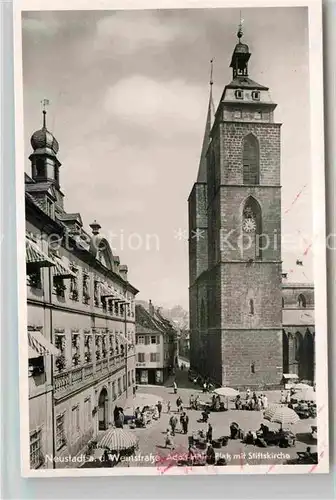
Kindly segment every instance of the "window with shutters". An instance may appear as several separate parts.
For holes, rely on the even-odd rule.
[[[66,444],[65,429],[65,415],[63,414],[56,417],[56,449],[57,451],[61,448]]]
[[[248,134],[245,138],[243,142],[243,183],[249,185],[255,185],[259,184],[259,144],[257,138],[252,134]]]
[[[30,436],[30,467],[34,469],[36,469],[43,465],[44,461],[42,450],[42,435],[41,430],[37,430],[39,431],[34,431]]]
[[[145,362],[145,353],[138,353],[138,362],[141,363]]]

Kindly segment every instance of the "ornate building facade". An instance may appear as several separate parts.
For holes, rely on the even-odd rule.
[[[113,254],[107,239],[100,234],[100,226],[96,221],[90,225],[92,233],[85,232],[80,213],[67,213],[64,207],[59,171],[61,166],[57,156],[59,147],[55,137],[46,129],[46,115],[44,111],[42,128],[32,135],[31,142],[33,151],[30,156],[32,176],[25,175],[26,215],[26,251],[29,358],[28,362],[29,392],[30,459],[32,468],[78,466],[78,463],[64,462],[69,455],[74,457],[85,449],[86,445],[113,422],[113,409],[115,404],[122,405],[127,398],[132,398],[135,390],[135,296],[138,291],[127,279],[127,265],[121,265],[119,257]]]
[[[239,29],[237,43],[234,49],[230,66],[233,73],[233,80],[225,87],[213,120],[211,91],[203,145],[197,179],[189,197],[189,273],[191,367],[218,384],[236,387],[278,387],[285,369],[292,369],[291,356],[286,351],[284,326],[288,331],[296,326],[282,306],[283,299],[289,308],[291,288],[282,286],[281,235],[280,135],[281,124],[274,122],[274,111],[277,105],[273,102],[268,88],[250,79],[248,73],[249,47],[241,41],[242,33]],[[308,296],[313,297],[312,286]],[[309,319],[305,326],[311,326]]]

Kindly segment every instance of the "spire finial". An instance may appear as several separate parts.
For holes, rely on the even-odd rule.
[[[239,40],[239,43],[243,35],[243,27],[244,19],[242,17],[242,13],[240,9],[240,19],[239,26],[237,34],[237,36]]]
[[[42,107],[43,119],[43,128],[46,128],[46,108],[50,103],[51,102],[47,99],[43,99],[41,102]]]
[[[213,84],[213,63],[214,59],[212,58],[210,61],[210,86],[214,85]]]

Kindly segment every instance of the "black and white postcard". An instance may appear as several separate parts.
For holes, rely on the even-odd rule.
[[[106,0],[94,3],[83,0],[21,0],[14,9],[18,269],[22,475],[32,477],[64,476],[322,473],[329,470],[328,425],[326,285],[326,251],[330,238],[325,232],[324,160],[321,3],[317,0],[247,1],[220,0],[212,2],[136,1]]]

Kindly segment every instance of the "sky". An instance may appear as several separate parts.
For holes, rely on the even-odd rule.
[[[95,218],[102,227],[101,231],[111,242],[113,252],[129,269],[129,281],[140,290],[138,298],[168,307],[178,304],[188,309],[188,242],[185,237],[188,226],[188,197],[197,176],[209,95],[210,59],[214,58],[213,93],[216,108],[225,85],[232,80],[230,63],[239,21],[239,9],[198,9],[194,10],[24,12],[23,17],[23,82],[24,98],[25,172],[32,174],[28,157],[31,152],[30,139],[33,132],[41,127],[41,100],[47,98],[50,102],[47,112],[47,126],[59,141],[60,179],[67,212],[80,212],[86,229]],[[281,123],[282,232],[284,239],[282,253],[283,267],[295,281],[298,272],[305,282],[312,278],[312,210],[309,105],[308,27],[306,8],[244,8],[244,40],[250,47],[249,77],[269,87],[273,101],[277,103],[274,120]],[[305,267],[298,269],[295,265],[296,259],[302,260]]]

